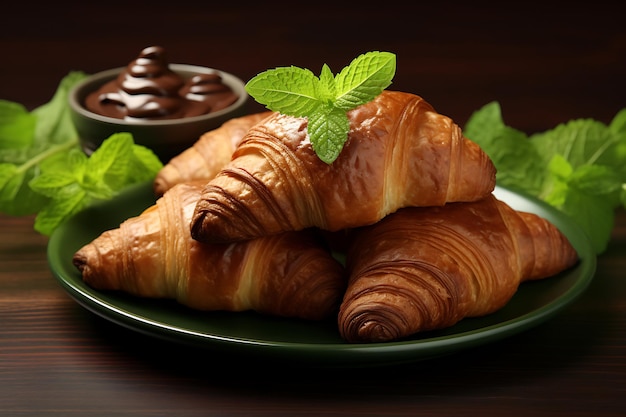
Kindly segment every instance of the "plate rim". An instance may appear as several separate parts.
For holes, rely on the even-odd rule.
[[[57,262],[65,262],[58,257],[62,251],[63,239],[78,216],[74,216],[54,231],[48,240],[47,254],[49,266],[55,278],[75,301],[90,312],[114,323],[149,336],[203,348],[236,350],[268,359],[304,361],[320,366],[370,366],[414,362],[453,353],[457,351],[502,339],[532,328],[548,320],[573,302],[586,290],[595,275],[597,258],[589,240],[579,226],[557,209],[532,196],[497,185],[493,194],[508,203],[507,199],[516,198],[541,209],[549,220],[565,233],[578,252],[580,259],[577,267],[580,277],[566,291],[555,299],[527,313],[490,325],[453,334],[413,340],[394,341],[378,343],[318,343],[249,339],[201,332],[166,323],[128,311],[98,295],[98,291],[77,285],[57,268]],[[111,201],[103,202],[105,206],[124,196],[132,198],[132,194],[152,186],[150,182],[129,187]]]

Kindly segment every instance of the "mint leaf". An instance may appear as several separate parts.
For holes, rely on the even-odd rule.
[[[161,162],[153,152],[142,146],[134,144],[132,137],[129,133],[118,133],[109,137],[88,158],[80,149],[76,148],[56,158],[51,158],[51,162],[42,165],[42,174],[30,181],[30,187],[36,192],[49,197],[48,203],[39,211],[35,221],[35,228],[38,232],[48,235],[66,219],[95,202],[112,198],[129,185],[142,181],[153,179],[162,166]]]
[[[95,190],[114,190],[122,188],[128,184],[127,174],[131,159],[134,142],[131,134],[127,133],[117,133],[108,138],[97,150],[93,152],[87,163],[87,168],[82,183],[83,186]],[[102,198],[108,198],[106,195]]]
[[[321,103],[332,103],[336,94],[337,87],[336,86],[336,82],[333,74],[328,65],[324,64],[321,71],[320,76],[320,81],[317,85],[317,96]]]
[[[606,249],[614,226],[615,210],[611,203],[602,197],[589,194],[578,190],[574,188],[570,188],[565,197],[565,201],[559,207],[560,210],[571,218],[587,235],[593,248],[597,254],[603,253]]]
[[[332,163],[339,155],[344,145],[350,127],[348,118],[345,112],[334,108],[329,108],[329,111],[325,113],[317,113],[310,116],[308,122],[308,127],[309,135],[318,138],[312,145],[314,150],[321,160],[328,164]]]
[[[5,164],[0,164],[0,203],[4,201],[11,201],[15,197],[22,182],[23,172],[19,171],[16,165],[4,163]],[[1,203],[0,207],[2,207]]]
[[[499,103],[494,101],[485,105],[476,111],[472,113],[464,128],[464,134],[469,138],[479,144],[485,142],[490,141],[492,137],[498,134],[502,129],[506,127],[501,114],[501,108]]]
[[[266,71],[252,78],[246,85],[246,91],[260,103],[266,106],[269,110],[281,112],[298,117],[306,115],[312,111],[319,105],[317,92],[319,80],[311,71],[292,66],[291,67],[281,68]]]
[[[71,215],[82,210],[88,205],[89,201],[86,197],[86,192],[76,186],[74,194],[69,192],[64,198],[56,198],[53,203],[48,205],[38,213],[35,219],[34,228],[36,231],[44,235],[49,235],[63,222]]]
[[[20,104],[4,100],[0,100],[0,148],[4,149],[17,148],[22,148],[30,146],[34,136],[36,121],[36,117],[28,112],[26,108]]]
[[[151,180],[162,167],[162,163],[150,149],[135,144],[130,133],[119,133],[107,138],[89,158],[80,148],[76,132],[70,117],[67,95],[74,84],[81,80],[86,75],[74,71],[63,79],[51,101],[28,113],[20,104],[0,101],[0,135],[6,134],[11,137],[0,146],[0,212],[18,216],[36,213],[34,229],[47,236],[66,219],[96,201],[111,198],[127,186],[139,182]]]
[[[579,176],[590,177],[597,174],[599,167],[604,167],[601,171],[613,177],[612,181],[626,183],[626,134],[620,134],[615,132],[603,123],[589,119],[577,119],[557,126],[553,129],[542,133],[533,135],[530,139],[539,154],[544,156],[561,155],[570,163],[574,171],[579,171]],[[619,201],[619,187],[613,187],[611,191],[605,193],[606,198],[614,202]],[[589,169],[590,166],[596,167],[593,170]],[[546,186],[542,192],[546,192]]]
[[[132,149],[130,164],[127,169],[126,185],[149,181],[153,180],[158,171],[164,166],[161,161],[153,151],[147,147],[135,144]]]
[[[13,107],[13,117],[0,118],[0,131],[11,132],[12,140],[4,142],[0,149],[0,165],[4,165],[0,174],[0,212],[17,216],[33,214],[41,210],[48,201],[45,196],[34,191],[27,183],[40,174],[40,164],[53,155],[65,152],[73,147],[78,147],[77,134],[70,118],[67,101],[67,96],[72,86],[84,78],[85,74],[77,72],[72,72],[62,79],[51,101],[35,109],[27,115],[15,116],[25,110],[21,104],[5,102],[4,111]],[[26,118],[31,121],[25,123]]]
[[[477,143],[492,160],[497,168],[496,178],[498,183],[509,188],[526,192],[535,195],[541,191],[546,163],[529,140],[525,133],[505,125],[502,119],[499,103],[491,102],[472,114],[464,130],[465,136]]]
[[[391,84],[396,68],[396,56],[388,52],[369,52],[356,58],[335,77],[327,65],[323,64],[319,79],[309,70],[292,66],[276,68],[259,74],[246,83],[246,91],[257,101],[271,110],[296,117],[307,117],[309,124],[307,129],[313,149],[321,160],[330,165],[338,156],[347,140],[349,128],[348,111],[372,100]]]
[[[612,165],[618,162],[613,151],[620,141],[619,135],[614,134],[605,124],[591,119],[577,119],[557,126],[551,130],[533,135],[530,139],[541,154],[546,155],[561,154],[575,167],[587,164],[607,164]]]
[[[396,59],[394,54],[386,52],[371,52],[361,55],[356,58],[336,76],[336,107],[346,111],[353,109],[372,100],[391,84],[394,75],[396,70]]]
[[[611,167],[599,165],[585,165],[576,169],[572,174],[569,181],[571,185],[584,192],[592,195],[609,197],[616,196],[610,201],[612,206],[617,206],[619,199],[619,193],[622,187],[622,183],[619,175],[617,171]]]
[[[619,134],[626,134],[626,108],[624,108],[615,115],[608,128],[613,132]]]
[[[499,103],[492,102],[471,115],[463,131],[466,136],[480,145],[491,158],[497,169],[497,183],[501,185],[524,191],[545,201],[570,216],[585,231],[597,253],[604,252],[610,238],[614,219],[614,210],[620,206],[626,207],[626,108],[619,112],[608,126],[592,119],[575,119],[547,131],[528,136],[506,125],[502,120]]]
[[[27,178],[32,178],[34,175],[35,168],[23,169],[13,164],[0,164],[0,212],[15,216],[19,216],[36,213],[42,207],[46,204],[47,200],[44,196],[34,192],[28,185]]]
[[[58,144],[70,141],[77,141],[77,134],[71,119],[70,111],[68,103],[68,98],[69,92],[73,86],[87,77],[87,74],[78,71],[74,71],[65,76],[61,81],[55,93],[49,102],[33,110],[32,114],[37,117],[37,122],[34,139],[36,144]]]
[[[76,182],[76,177],[73,171],[58,171],[46,172],[32,179],[29,183],[29,185],[34,191],[52,199],[57,198],[62,194],[66,196],[63,190],[74,185]]]

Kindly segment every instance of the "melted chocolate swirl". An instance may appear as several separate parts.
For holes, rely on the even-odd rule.
[[[98,90],[87,97],[85,105],[91,111],[105,116],[122,119],[170,119],[196,116],[220,110],[234,103],[238,98],[231,88],[224,84],[219,73],[207,74],[199,74],[187,79],[170,69],[164,48],[156,45],[143,50],[136,59],[130,62],[117,78],[105,84]]]

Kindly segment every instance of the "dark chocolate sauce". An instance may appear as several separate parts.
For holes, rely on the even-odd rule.
[[[87,96],[85,105],[89,111],[106,116],[121,119],[171,119],[197,116],[213,112],[227,107],[235,102],[238,96],[231,88],[223,83],[219,73],[207,74],[198,74],[187,80],[170,69],[164,48],[157,46],[152,46],[143,50],[136,59],[129,63],[117,78],[105,84],[98,90]]]

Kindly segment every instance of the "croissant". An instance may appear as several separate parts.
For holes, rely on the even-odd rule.
[[[401,209],[376,224],[357,230],[346,256],[346,266],[349,276],[348,286],[338,313],[338,325],[341,337],[350,342],[384,342],[404,338],[419,332],[449,327],[467,317],[483,316],[499,310],[510,300],[522,282],[550,277],[574,265],[579,257],[568,240],[553,224],[534,214],[514,210],[505,203],[491,195],[477,202],[453,203],[440,207]]]
[[[495,187],[495,166],[479,146],[463,136],[460,128],[449,118],[438,113],[421,97],[408,93],[385,91],[374,100],[348,112],[350,127],[347,141],[338,158],[331,165],[321,161],[313,151],[307,133],[307,120],[276,113],[250,129],[234,153],[232,161],[206,185],[197,204],[191,223],[192,237],[205,242],[232,242],[292,230],[299,230],[314,226],[324,230],[335,231],[374,223],[400,207],[441,205],[451,201],[473,201],[490,193]]]
[[[207,181],[215,176],[230,160],[234,150],[250,127],[269,116],[272,112],[266,111],[231,119],[223,123],[219,128],[206,132],[192,146],[170,160],[157,174],[153,183],[153,189],[156,196],[161,196],[175,184],[200,180]]]
[[[330,254],[312,229],[282,234],[234,244],[210,245],[200,243],[191,238],[188,224],[202,185],[182,183],[171,188],[152,206],[139,215],[123,222],[119,228],[106,231],[94,240],[81,248],[74,254],[73,263],[81,273],[83,281],[97,290],[118,290],[140,297],[173,299],[193,309],[211,311],[238,311],[251,310],[270,315],[315,320],[319,320],[336,314],[346,283],[344,267]]]

